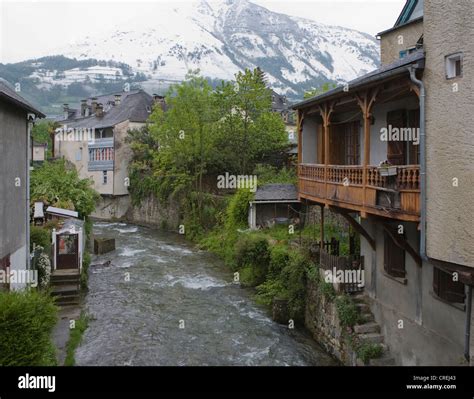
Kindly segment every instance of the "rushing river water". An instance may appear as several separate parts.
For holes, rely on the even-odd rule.
[[[80,346],[76,352],[76,365],[246,365],[331,365],[336,363],[303,331],[293,330],[273,322],[262,308],[256,305],[252,298],[252,291],[241,288],[232,282],[233,274],[212,254],[195,249],[180,236],[123,223],[95,223],[94,236],[115,237],[117,249],[113,252],[93,258],[92,265],[112,261],[109,266],[90,266],[89,289],[85,305],[91,319]]]

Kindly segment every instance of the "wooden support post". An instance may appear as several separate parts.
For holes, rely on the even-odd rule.
[[[329,152],[329,131],[331,114],[333,113],[336,102],[332,101],[334,102],[329,103],[325,103],[319,106],[320,113],[323,121],[324,153],[324,170],[325,192],[325,198],[327,198],[327,186],[328,174]]]
[[[338,213],[342,215],[354,229],[356,231],[365,238],[374,251],[376,250],[376,244],[375,239],[371,237],[369,233],[365,230],[363,226],[356,221],[349,213],[338,208],[331,207],[333,208],[330,209],[333,209]]]
[[[370,163],[370,126],[372,114],[372,108],[378,93],[379,93],[380,88],[379,86],[375,88],[367,90],[361,94],[357,93],[355,95],[358,103],[361,109],[363,118],[364,126],[364,146],[363,169],[363,203],[364,209],[366,202],[366,194],[367,178],[368,166]],[[361,211],[361,217],[365,218],[367,215],[365,211]]]
[[[297,110],[297,124],[298,144],[298,167],[302,162],[302,128],[304,119],[304,115],[303,111],[299,110]]]
[[[322,204],[321,208],[320,225],[320,247],[322,251],[324,248],[324,207]]]

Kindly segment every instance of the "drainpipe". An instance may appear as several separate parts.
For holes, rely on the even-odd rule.
[[[30,270],[31,266],[30,251],[30,168],[31,162],[30,157],[31,153],[30,149],[32,137],[32,127],[34,122],[35,116],[32,114],[27,114],[27,134],[26,157],[27,161],[26,174],[26,227],[25,231],[26,237],[26,269]]]
[[[466,317],[465,328],[465,345],[464,354],[465,358],[469,363],[470,361],[470,336],[471,324],[472,300],[472,286],[468,286],[467,299]]]
[[[420,91],[420,143],[419,141],[420,149],[420,162],[421,196],[421,224],[420,255],[423,260],[427,261],[428,259],[426,253],[426,151],[425,128],[425,96],[426,98],[424,82],[416,78],[416,72],[418,65],[409,66],[410,77],[412,82],[419,87]]]

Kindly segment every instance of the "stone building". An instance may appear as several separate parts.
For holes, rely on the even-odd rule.
[[[380,68],[347,84],[297,104],[299,145],[298,150],[299,198],[307,203],[320,205],[322,213],[329,211],[341,214],[360,234],[365,273],[365,294],[385,342],[399,365],[466,365],[474,358],[474,321],[471,310],[474,278],[474,139],[472,111],[474,107],[474,41],[474,3],[469,0],[451,2],[408,0],[394,26],[379,34],[382,63]]]
[[[164,99],[160,96],[152,96],[141,90],[134,90],[115,93],[82,100],[80,109],[70,109],[68,104],[64,104],[64,117],[61,121],[62,128],[57,131],[54,146],[54,156],[63,157],[74,164],[81,178],[91,178],[93,182],[93,188],[101,195],[101,199],[97,205],[93,217],[106,219],[123,217],[130,203],[130,197],[128,191],[128,166],[132,151],[126,141],[129,130],[138,129],[144,126],[152,111],[153,105],[158,104],[164,108]]]

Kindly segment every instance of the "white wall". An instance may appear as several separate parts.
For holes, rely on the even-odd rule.
[[[316,137],[317,133],[317,124],[316,119],[310,117],[306,117],[303,124],[302,135],[302,162],[305,163],[313,163],[313,164],[317,162],[317,141]]]

